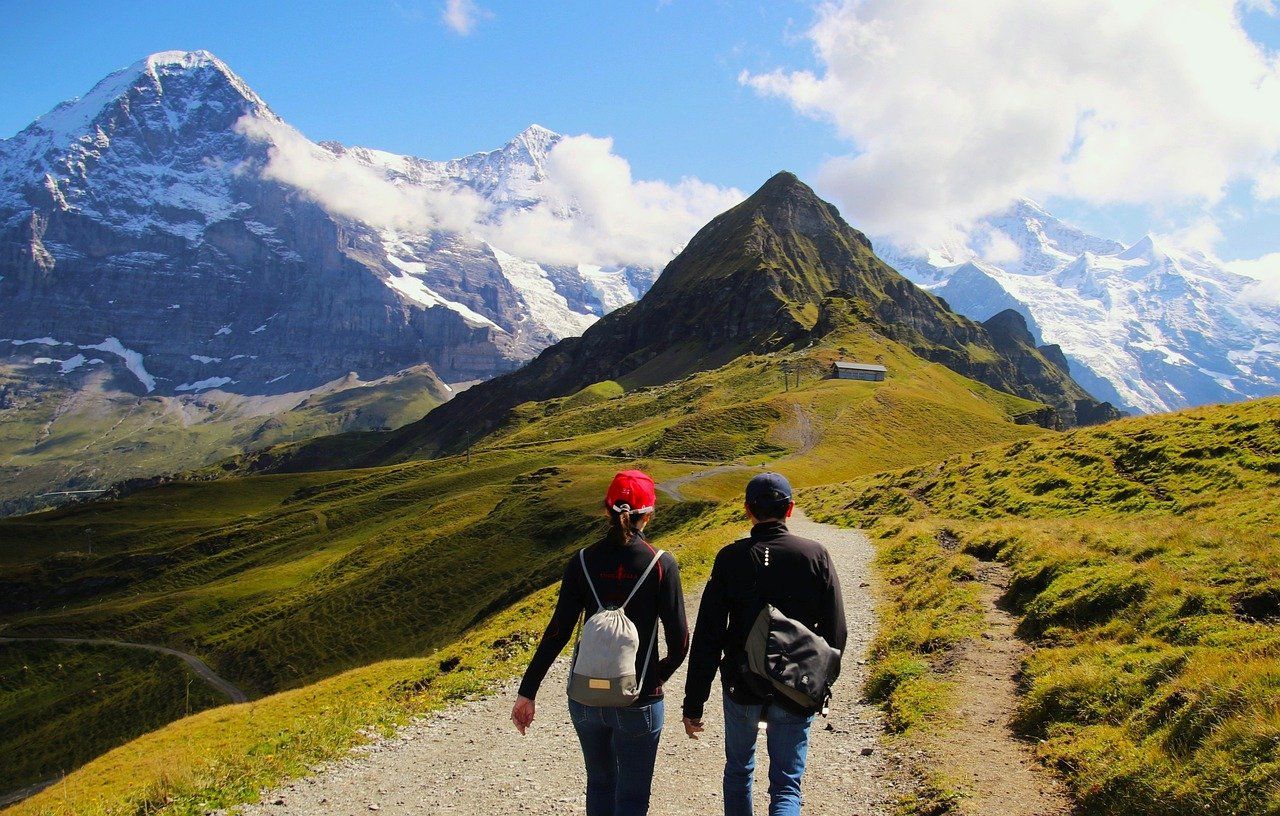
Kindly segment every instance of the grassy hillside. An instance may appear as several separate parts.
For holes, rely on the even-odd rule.
[[[43,643],[10,643],[0,645],[0,753],[7,758],[0,768],[0,793],[23,787],[70,772],[110,748],[187,715],[224,703],[225,699],[187,669],[178,657],[108,646]],[[32,746],[56,746],[56,750],[36,749]]]
[[[416,420],[449,397],[447,389],[425,365],[367,384],[349,377],[308,393],[250,397],[219,392],[173,397],[141,397],[116,389],[109,371],[92,371],[66,377],[49,368],[10,360],[0,364],[0,513],[26,512],[66,502],[60,491],[100,489],[120,480],[195,468],[249,450],[320,435],[351,431],[396,428]]]
[[[882,564],[893,599],[875,647],[877,666],[868,691],[884,700],[897,727],[910,731],[947,727],[949,653],[981,630],[974,561],[996,559],[1009,567],[1013,578],[1005,600],[1021,618],[1020,631],[1035,647],[1023,670],[1023,695],[1013,725],[1041,742],[1039,752],[1063,773],[1088,814],[1280,814],[1280,446],[1280,398],[1129,420],[952,457],[934,465],[879,475],[813,491],[805,498],[823,520],[868,527],[882,540]]]
[[[694,469],[703,461],[775,462],[805,483],[828,481],[1044,432],[1011,422],[1011,412],[1033,412],[1039,407],[974,383],[869,332],[852,328],[824,345],[794,353],[790,362],[816,373],[842,352],[883,357],[894,371],[884,384],[822,380],[813,373],[798,388],[784,389],[776,357],[750,356],[675,383],[625,392],[605,383],[569,397],[518,407],[505,425],[464,456],[360,470],[278,475],[169,484],[113,502],[99,502],[0,522],[0,587],[10,590],[0,604],[0,619],[12,632],[99,635],[174,645],[207,656],[215,668],[249,689],[268,693],[380,658],[413,655],[457,636],[478,618],[554,580],[555,563],[595,531],[599,489],[615,469],[638,462],[661,478]],[[740,477],[723,485],[726,491],[741,490]]]
[[[308,768],[408,719],[488,688],[491,683],[523,670],[555,601],[555,586],[537,591],[478,623],[463,637],[426,656],[376,662],[297,689],[271,695],[251,703],[214,708],[174,722],[95,759],[53,787],[5,811],[13,816],[134,816],[138,813],[194,816],[251,799],[263,787],[306,772]],[[746,528],[737,510],[686,505],[685,516],[661,510],[653,529],[653,539],[678,556],[684,580],[692,585],[705,579],[716,550]]]
[[[1041,437],[1047,431],[1012,421],[1040,411],[1043,406],[1005,395],[919,358],[892,341],[850,323],[813,347],[771,355],[749,355],[673,383],[625,391],[619,383],[601,382],[567,397],[519,406],[504,424],[467,455],[360,470],[299,473],[167,484],[114,501],[92,503],[0,522],[0,623],[7,633],[96,635],[167,644],[202,655],[221,675],[260,695],[303,686],[376,661],[419,656],[455,643],[492,615],[553,582],[567,554],[600,533],[599,494],[614,470],[638,465],[662,479],[702,468],[701,461],[737,461],[746,469],[769,461],[809,485],[1002,442]],[[892,370],[886,383],[819,380],[828,362],[838,356],[882,357]],[[738,494],[745,474],[689,489],[711,497]],[[665,503],[659,524],[679,524],[698,507]],[[780,362],[805,369],[800,386],[783,387]]]

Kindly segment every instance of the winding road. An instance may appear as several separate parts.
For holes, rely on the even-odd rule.
[[[142,650],[165,654],[180,658],[197,675],[218,692],[226,696],[234,703],[248,702],[248,696],[238,687],[215,672],[197,656],[159,645],[127,642],[117,640],[68,637],[16,637],[0,636],[0,644],[16,642],[52,642],[75,645],[102,645]]]

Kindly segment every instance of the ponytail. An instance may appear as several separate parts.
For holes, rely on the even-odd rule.
[[[639,512],[632,512],[628,506],[624,504],[613,508],[609,508],[609,514],[612,525],[620,531],[625,541],[629,541],[641,532],[639,525],[648,514]]]

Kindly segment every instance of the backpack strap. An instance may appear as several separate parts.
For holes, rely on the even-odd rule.
[[[649,657],[652,653],[656,644],[659,622],[656,615],[649,644],[644,654],[642,671],[638,680],[638,688],[643,690],[649,664]],[[627,601],[631,600],[644,582],[649,574],[658,563],[665,551],[659,550],[654,557],[638,581]]]
[[[602,604],[588,570],[585,560],[585,548],[580,550],[578,554],[583,574],[599,609],[604,609],[604,605]]]
[[[665,551],[659,550],[638,579],[631,592],[618,608],[624,608],[636,594],[650,573],[658,563]],[[585,548],[580,550],[578,554],[583,573],[598,608],[603,609],[605,608],[599,597],[598,593],[590,576],[585,560]]]
[[[631,592],[623,602],[619,608],[624,608],[636,594],[645,581],[647,577],[658,563],[665,551],[659,550],[641,575],[634,586]]]
[[[637,688],[643,690],[649,662],[649,657],[655,647],[658,630],[659,620],[655,618],[654,625],[649,645],[644,654],[643,663],[643,668],[639,678]]]

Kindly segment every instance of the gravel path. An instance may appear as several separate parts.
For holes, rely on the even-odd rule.
[[[584,776],[580,752],[560,689],[566,684],[567,661],[562,659],[553,666],[540,694],[537,720],[527,736],[519,737],[508,719],[515,692],[515,681],[492,695],[445,710],[402,729],[395,737],[370,744],[311,776],[263,793],[260,804],[243,807],[242,813],[263,816],[338,816],[370,813],[493,816],[584,812]],[[875,629],[874,600],[870,592],[873,545],[859,532],[810,522],[798,513],[791,526],[796,533],[820,540],[830,548],[840,572],[850,624],[848,660],[829,719],[815,722],[805,789],[805,814],[856,816],[891,813],[890,803],[908,777],[901,767],[901,758],[879,745],[883,724],[878,711],[855,700],[866,670],[861,660]],[[699,742],[685,738],[677,708],[683,695],[684,668],[667,685],[667,712],[655,779],[652,815],[717,814],[721,809],[722,733],[717,705],[708,705],[707,730]],[[767,764],[762,741],[757,773],[756,813],[767,812]],[[689,598],[691,620],[696,609],[697,594]]]

